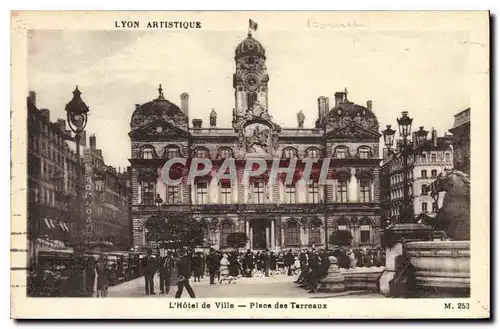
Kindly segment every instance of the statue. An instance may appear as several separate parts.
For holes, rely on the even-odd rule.
[[[216,114],[215,109],[212,109],[212,110],[210,114],[210,127],[212,128],[216,127],[217,113]]]
[[[303,128],[305,117],[305,116],[302,111],[301,109],[299,113],[297,113],[298,126],[299,128]]]
[[[435,197],[439,195],[439,192],[446,192],[444,196],[442,206],[439,210],[435,219],[435,229],[442,230],[446,232],[449,238],[456,240],[470,240],[470,180],[467,175],[457,170],[453,169],[440,174],[436,180],[430,185],[431,195]]]

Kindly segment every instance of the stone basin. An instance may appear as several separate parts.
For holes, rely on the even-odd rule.
[[[422,295],[462,296],[466,296],[470,295],[470,241],[420,241],[416,242],[409,242],[404,244],[404,253],[408,257],[416,272],[416,290]]]

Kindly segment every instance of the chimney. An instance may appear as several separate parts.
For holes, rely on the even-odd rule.
[[[193,126],[193,130],[194,129],[198,131],[201,130],[202,124],[202,120],[200,119],[193,119],[192,122]]]
[[[180,95],[181,99],[181,110],[186,114],[184,115],[189,116],[189,94],[185,92]]]
[[[34,91],[29,91],[29,98],[31,102],[32,102],[35,107],[36,107],[37,103],[36,105],[36,92]]]
[[[95,134],[92,134],[89,138],[89,144],[90,148],[94,150],[95,148],[96,150],[96,138]]]
[[[367,107],[366,105],[367,109],[372,110],[372,101],[370,100],[367,101]]]
[[[60,131],[63,133],[66,131],[66,121],[63,119],[57,119],[57,126],[58,126]]]
[[[413,149],[417,149],[418,146],[417,141],[417,137],[416,132],[412,132],[412,137]]]
[[[344,101],[345,93],[343,92],[336,92],[334,98],[335,96],[335,107],[337,107]]]
[[[329,99],[328,97],[324,97],[325,101],[325,111],[323,115],[323,117],[326,117],[330,109],[329,104]]]
[[[432,138],[433,146],[436,147],[438,146],[438,141],[437,130],[434,128],[432,128],[431,136]]]
[[[47,119],[47,121],[50,121],[50,110],[48,109],[41,109],[40,112],[43,117]]]
[[[81,133],[80,144],[81,146],[86,147],[87,145],[86,139],[87,141],[86,134],[86,130],[83,130]]]
[[[325,98],[324,96],[320,96],[318,99],[318,119],[320,123],[323,121],[325,112],[326,102]]]

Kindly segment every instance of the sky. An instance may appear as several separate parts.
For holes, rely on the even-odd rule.
[[[117,167],[128,167],[130,155],[130,120],[136,104],[143,104],[158,96],[158,84],[162,84],[165,97],[180,107],[180,93],[188,92],[190,96],[189,121],[201,117],[204,127],[208,126],[210,112],[213,107],[218,114],[218,127],[230,129],[234,102],[232,76],[235,70],[234,51],[239,42],[246,37],[247,29],[232,31],[199,31],[195,33],[168,30],[132,31],[34,30],[28,33],[28,88],[37,92],[37,108],[49,108],[52,121],[65,117],[64,106],[72,99],[72,91],[78,86],[90,110],[87,134],[96,133],[97,147],[103,150],[105,163]],[[348,88],[348,100],[364,106],[367,100],[373,100],[373,109],[383,130],[387,124],[397,126],[396,119],[404,109],[410,112],[415,130],[422,125],[428,130],[435,127],[440,137],[453,126],[453,115],[470,106],[469,82],[473,74],[470,69],[468,48],[461,41],[468,37],[461,31],[379,31],[353,32],[344,30],[332,31],[267,31],[263,28],[253,35],[266,49],[269,84],[269,114],[284,128],[297,128],[296,113],[302,110],[306,117],[304,127],[313,128],[318,115],[317,100],[320,95],[329,97],[332,106],[334,93]]]

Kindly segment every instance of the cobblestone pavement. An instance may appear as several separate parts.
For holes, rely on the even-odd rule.
[[[235,298],[239,297],[246,298],[258,297],[285,298],[330,298],[334,297],[343,298],[373,298],[384,296],[365,291],[353,292],[347,292],[334,294],[330,293],[309,293],[292,282],[297,278],[295,276],[278,275],[270,277],[262,277],[242,278],[238,279],[236,283],[230,284],[220,284],[210,285],[208,277],[201,279],[201,282],[194,282],[190,278],[190,283],[195,293],[197,298]],[[169,294],[163,295],[159,295],[159,278],[157,274],[154,279],[155,285],[155,295],[146,296],[144,290],[144,277],[143,277],[109,288],[108,297],[136,297],[159,298],[173,298],[177,290],[176,286],[171,287]],[[185,289],[182,298],[190,298]]]

